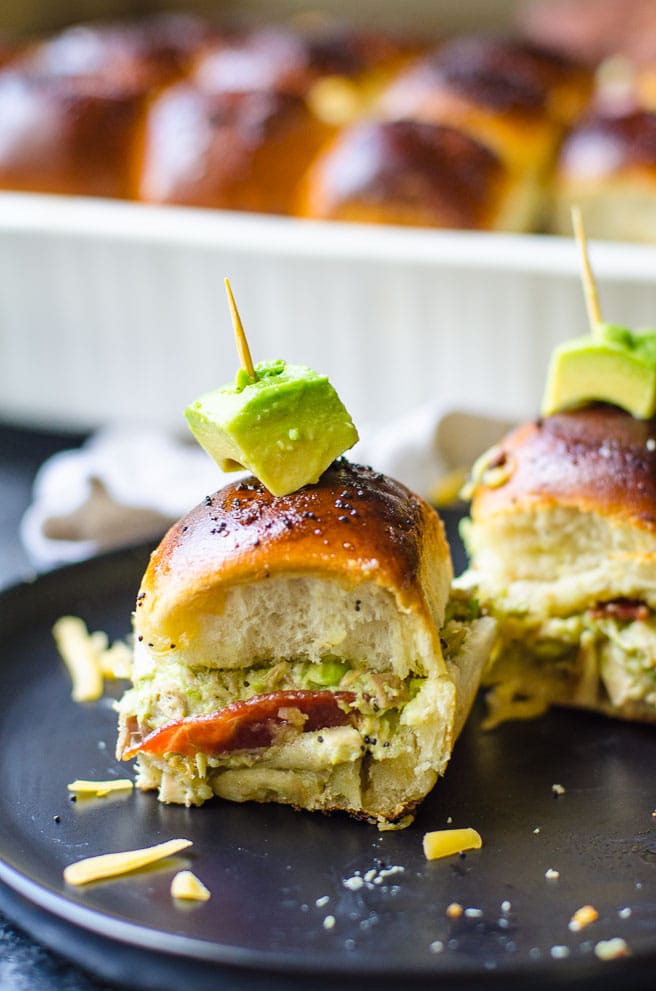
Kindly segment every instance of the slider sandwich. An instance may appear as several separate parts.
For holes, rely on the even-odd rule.
[[[462,530],[471,564],[457,585],[478,598],[483,611],[499,619],[499,634],[483,680],[490,688],[490,725],[507,718],[525,718],[540,714],[553,704],[580,707],[631,720],[656,721],[656,331],[634,331],[602,323],[585,253],[586,288],[593,333],[562,343],[552,357],[541,417],[514,430],[475,465],[471,482],[471,513]]]
[[[479,466],[473,485],[471,516],[463,533],[471,561],[470,569],[459,581],[499,623],[499,637],[483,682],[489,686],[490,723],[542,714],[551,704],[581,707],[628,719],[656,721],[656,419],[639,420],[613,405],[595,404],[556,413],[523,425],[505,438]]]
[[[137,758],[137,786],[157,790],[161,801],[197,806],[214,795],[234,801],[275,801],[310,810],[342,810],[379,824],[399,822],[423,799],[446,768],[457,735],[469,709],[495,631],[492,619],[472,619],[469,601],[459,603],[458,618],[448,618],[452,568],[442,523],[433,509],[404,486],[365,467],[339,459],[316,482],[286,495],[274,496],[254,476],[229,485],[207,499],[171,528],[149,563],[140,588],[135,615],[134,685],[121,700],[118,757]]]
[[[192,433],[225,471],[245,467],[253,474],[216,492],[171,528],[151,558],[141,584],[134,619],[135,644],[132,687],[119,704],[118,758],[137,758],[137,787],[157,790],[161,801],[196,806],[215,795],[234,801],[274,801],[309,810],[342,810],[381,825],[403,821],[444,771],[474,695],[495,632],[492,619],[474,620],[467,598],[455,617],[447,619],[453,569],[441,520],[429,505],[393,479],[337,457],[359,439],[351,418],[327,378],[307,368],[279,361],[254,364],[230,288],[226,280],[241,366],[233,384],[203,395],[185,411]]]

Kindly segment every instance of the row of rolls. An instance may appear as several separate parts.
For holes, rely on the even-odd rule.
[[[606,59],[601,66],[548,50],[525,37],[463,36],[428,42],[311,19],[291,25],[222,27],[190,14],[165,14],[138,21],[73,25],[43,40],[0,47],[0,189],[102,197],[333,220],[453,229],[570,232],[570,206],[582,205],[589,236],[647,242],[656,240],[656,75],[648,66],[639,69],[626,59]]]

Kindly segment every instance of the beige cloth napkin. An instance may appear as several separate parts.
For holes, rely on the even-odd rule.
[[[222,473],[207,454],[191,440],[187,441],[147,428],[116,426],[100,431],[79,449],[57,453],[42,466],[35,479],[33,501],[22,520],[20,536],[35,566],[43,569],[88,557],[102,551],[140,541],[157,540],[167,526],[236,475]],[[474,460],[505,433],[510,424],[477,412],[440,409],[434,405],[423,407],[382,428],[361,431],[362,438],[348,456],[398,479],[425,497],[436,501],[445,485],[454,493]]]

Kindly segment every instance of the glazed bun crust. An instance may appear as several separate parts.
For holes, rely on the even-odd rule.
[[[633,109],[621,114],[596,113],[584,119],[568,135],[561,148],[553,182],[553,225],[556,233],[571,234],[571,209],[574,204],[581,208],[586,219],[586,233],[591,237],[653,243],[656,220],[656,113]]]
[[[496,155],[473,138],[455,129],[412,120],[360,122],[342,131],[313,164],[303,183],[298,212],[301,216],[357,222],[379,222],[410,226],[475,229],[523,229],[527,220],[524,205],[517,195],[517,185]]]
[[[656,536],[656,419],[638,420],[618,408],[601,404],[557,414],[520,426],[496,448],[493,467],[508,475],[502,484],[485,485],[485,477],[476,488],[472,508],[473,518],[479,523],[499,514],[559,506],[598,514],[620,524],[629,524]]]
[[[338,460],[324,473],[319,482],[284,497],[274,497],[254,477],[230,484],[206,500],[171,528],[152,557],[141,584],[135,620],[135,632],[154,644],[185,629],[206,608],[213,610],[230,589],[279,578],[329,578],[353,588],[366,584],[376,586],[391,592],[400,611],[416,615],[428,629],[440,629],[452,578],[450,552],[438,513],[404,486],[365,467]]]
[[[295,187],[315,154],[333,132],[312,115],[301,97],[276,91],[210,92],[184,81],[165,89],[148,109],[139,165],[138,197],[147,202],[284,214],[291,213]]]

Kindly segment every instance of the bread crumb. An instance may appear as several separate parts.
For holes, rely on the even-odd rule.
[[[501,911],[505,914],[508,913],[511,909],[511,902],[508,900],[504,900],[501,904],[500,909],[501,907]]]
[[[335,915],[327,915],[324,919],[322,924],[324,929],[329,930],[333,929],[336,923]]]
[[[444,943],[439,940],[435,940],[429,945],[430,952],[437,954],[437,953],[441,953],[444,949]]]
[[[576,911],[570,920],[568,926],[571,932],[575,932],[579,931],[586,926],[597,920],[599,915],[596,909],[590,905],[584,905]]]
[[[461,917],[464,911],[462,905],[456,902],[453,902],[447,907],[446,912],[447,917],[452,919],[456,919]]]
[[[466,908],[464,913],[467,918],[482,918],[484,912],[479,908],[470,907]]]
[[[545,878],[551,880],[559,879],[560,875],[559,871],[551,868],[549,868],[545,873]]]
[[[570,955],[570,951],[568,947],[564,945],[556,945],[551,947],[550,951],[550,955],[555,959],[564,959]]]
[[[344,887],[352,891],[356,891],[362,888],[365,883],[362,877],[357,875],[352,876],[352,877],[344,879],[343,882]]]
[[[632,908],[628,907],[624,907],[618,911],[619,918],[625,919],[629,918],[632,914]]]
[[[552,793],[555,797],[565,795],[565,789],[562,784],[554,783],[551,787]]]
[[[630,955],[630,950],[625,940],[620,937],[616,937],[606,940],[602,940],[595,945],[594,951],[596,956],[601,960],[611,960]]]
[[[328,895],[324,895],[316,899],[315,903],[316,907],[322,907],[326,905],[330,900]]]

